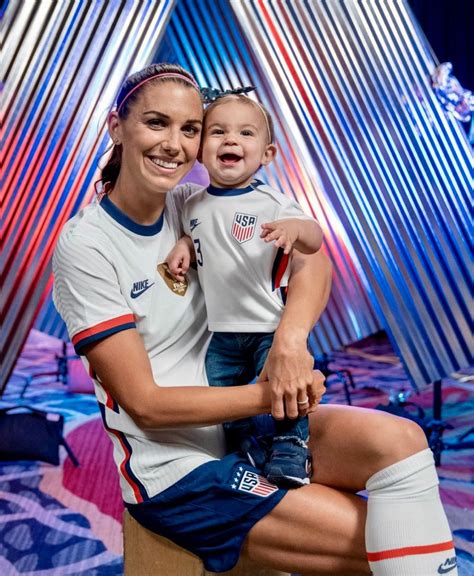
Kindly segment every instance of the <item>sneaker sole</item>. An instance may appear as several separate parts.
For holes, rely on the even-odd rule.
[[[278,486],[284,488],[299,487],[310,484],[310,478],[301,478],[289,476],[275,476],[270,474],[266,477],[269,481]]]
[[[257,468],[255,461],[252,457],[249,452],[246,452],[246,456],[250,463],[254,468]]]

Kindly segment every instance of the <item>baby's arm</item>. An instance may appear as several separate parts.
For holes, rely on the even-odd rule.
[[[293,248],[305,254],[311,254],[316,252],[321,248],[323,236],[321,226],[314,220],[306,219],[290,218],[262,224],[261,238],[266,242],[275,242],[275,246],[283,248],[285,254],[289,254]]]
[[[191,261],[194,261],[195,257],[194,249],[192,239],[184,234],[177,242],[166,258],[169,269],[171,273],[178,281],[183,282],[185,281],[185,276],[189,268]]]

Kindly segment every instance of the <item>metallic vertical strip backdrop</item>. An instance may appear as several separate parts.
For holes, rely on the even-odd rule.
[[[345,230],[347,251],[364,285],[379,322],[387,330],[415,385],[420,387],[470,363],[471,333],[469,327],[469,227],[467,199],[472,187],[471,175],[472,155],[465,134],[456,121],[446,116],[430,88],[430,74],[436,64],[424,38],[405,2],[396,0],[362,2],[351,0],[267,2],[262,0],[230,1],[276,100],[289,142],[295,153],[316,168],[321,184],[308,200],[311,206],[329,205],[336,220],[329,219],[329,227],[340,226]],[[343,312],[350,313],[346,302],[340,302]]]
[[[201,85],[227,87],[251,84],[257,86],[257,96],[275,115],[279,157],[262,178],[299,201],[305,210],[323,222],[327,250],[336,267],[332,301],[311,339],[314,352],[328,351],[385,328],[414,382],[419,387],[469,363],[468,298],[468,228],[467,201],[471,154],[464,134],[455,120],[446,117],[431,92],[429,75],[435,65],[430,49],[403,1],[320,0],[291,2],[180,0],[175,9],[154,61],[177,61],[195,73]],[[10,44],[6,90],[18,113],[7,112],[6,137],[13,131],[17,141],[14,157],[19,165],[14,174],[8,162],[6,176],[24,182],[7,196],[8,247],[7,292],[13,307],[7,323],[9,338],[16,338],[12,354],[18,352],[49,277],[48,264],[58,229],[86,198],[98,156],[108,143],[101,122],[92,115],[106,112],[124,72],[144,66],[152,45],[156,49],[160,29],[170,3],[100,2],[101,10],[92,10],[90,3],[38,2],[18,10],[9,5]],[[100,71],[86,71],[82,90],[92,80],[97,101],[91,110],[91,92],[82,93],[83,107],[78,106],[80,89],[56,78],[66,72],[58,60],[76,56],[76,68],[92,51],[110,54]],[[61,331],[58,321],[48,305],[42,312],[42,326]],[[82,17],[82,34],[93,33],[98,46],[86,44],[76,20]],[[50,10],[40,21],[31,13],[37,4]],[[67,124],[67,139],[56,127],[61,117]],[[67,175],[58,171],[59,158],[70,165]],[[113,77],[109,79],[110,55],[116,58]],[[69,112],[82,113],[79,129]],[[111,81],[116,82],[104,99],[101,91]],[[149,23],[148,44],[140,40]],[[21,220],[12,236],[14,217]],[[126,64],[121,59],[136,48]],[[69,65],[69,83],[75,80]],[[95,152],[85,157],[95,143]],[[45,33],[54,35],[47,43]],[[24,322],[20,310],[27,311]]]
[[[104,2],[87,2],[38,0],[34,2],[10,1],[3,17],[2,30],[2,76],[4,84],[2,143],[4,158],[2,177],[3,230],[2,263],[2,328],[1,343],[3,355],[1,389],[5,384],[51,281],[50,261],[58,233],[64,223],[82,204],[91,198],[98,159],[109,144],[105,121],[121,82],[129,71],[141,68],[151,60],[174,2],[170,0],[153,1],[111,0]]]

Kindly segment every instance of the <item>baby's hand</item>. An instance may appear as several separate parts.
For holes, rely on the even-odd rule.
[[[275,248],[283,248],[285,254],[289,254],[297,240],[298,240],[299,226],[298,222],[293,219],[289,219],[287,220],[279,220],[261,225],[262,229],[260,237],[267,243],[274,241]]]
[[[191,256],[189,248],[187,244],[180,239],[171,251],[166,258],[166,259],[170,272],[179,282],[183,282],[187,279],[185,277],[190,266]]]

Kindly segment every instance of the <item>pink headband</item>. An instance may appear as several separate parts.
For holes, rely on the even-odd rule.
[[[195,81],[180,73],[162,72],[145,79],[138,84],[129,91],[122,100],[120,104],[117,109],[117,113],[119,113],[123,105],[128,98],[139,88],[144,84],[154,79],[159,78],[178,78],[186,82],[191,85],[200,93],[200,89],[198,85]]]

